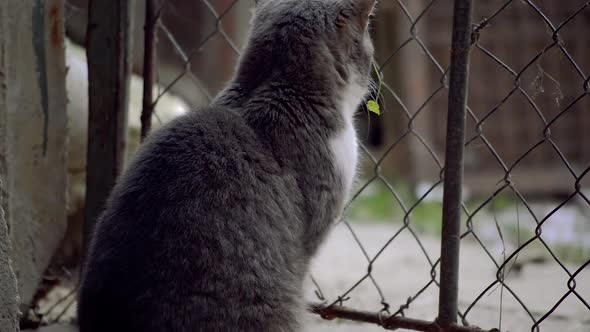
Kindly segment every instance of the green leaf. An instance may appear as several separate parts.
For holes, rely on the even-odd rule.
[[[369,111],[379,115],[381,114],[381,111],[379,103],[375,100],[369,100],[366,102],[366,106]],[[378,80],[377,98],[381,97],[382,78],[380,74],[379,68],[375,62],[373,62],[372,65]]]
[[[382,114],[381,113],[380,106],[377,101],[373,100],[369,100],[366,104],[368,110],[378,115]]]

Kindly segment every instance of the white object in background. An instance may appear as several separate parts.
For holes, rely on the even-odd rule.
[[[69,102],[67,107],[68,135],[68,228],[57,254],[53,257],[53,262],[57,267],[77,264],[80,257],[82,245],[81,232],[85,195],[87,139],[88,131],[88,71],[85,49],[66,40],[66,64],[68,68],[66,79],[66,86]],[[127,133],[126,132],[125,156],[129,157],[139,144],[139,135],[141,127],[140,117],[142,109],[143,85],[143,79],[137,75],[132,74],[130,80]],[[189,107],[182,99],[167,93],[158,100],[152,120],[152,128],[156,128],[165,123],[187,112]],[[154,86],[155,96],[164,89],[160,86]]]
[[[69,169],[78,171],[86,169],[86,151],[88,124],[88,72],[85,49],[66,40],[66,64],[68,68],[66,80],[66,86],[69,100],[68,107],[69,146],[68,150],[69,162]],[[152,128],[157,128],[161,123],[165,123],[189,111],[189,106],[181,99],[166,92],[158,101],[152,120]],[[137,130],[141,128],[140,116],[142,111],[143,81],[138,75],[132,74],[130,81],[128,113],[128,128]],[[158,96],[159,92],[163,91],[164,87],[154,85],[154,96]]]

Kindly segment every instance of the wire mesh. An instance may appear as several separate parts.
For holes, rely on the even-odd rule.
[[[431,161],[438,172],[442,173],[442,162],[428,141],[414,127],[415,120],[433,98],[441,94],[445,88],[446,73],[429,51],[414,28],[422,18],[428,7],[414,17],[402,2],[398,2],[410,27],[406,40],[401,43],[379,67],[381,73],[398,51],[412,44],[424,51],[434,67],[439,70],[441,77],[439,84],[417,109],[411,110],[404,104],[396,92],[385,82],[384,87],[384,96],[373,96],[377,100],[391,99],[399,104],[408,126],[380,152],[373,152],[366,146],[361,146],[361,151],[370,162],[373,171],[353,195],[352,202],[370,186],[377,182],[385,186],[391,195],[393,201],[403,212],[402,223],[374,253],[370,252],[360,239],[355,230],[355,225],[345,220],[340,221],[352,237],[352,242],[363,255],[365,262],[365,272],[355,281],[338,290],[339,294],[330,298],[325,296],[326,293],[312,274],[311,278],[315,288],[316,301],[320,301],[324,305],[317,307],[319,312],[325,313],[326,309],[347,304],[355,290],[365,283],[371,285],[378,297],[379,305],[378,311],[381,317],[404,316],[406,309],[426,290],[437,286],[437,262],[423,245],[411,222],[413,210],[434,190],[443,182],[441,177],[422,195],[412,200],[405,200],[394,184],[380,170],[387,157],[396,152],[396,148],[404,141],[414,139],[425,148],[432,157]],[[198,81],[208,99],[214,94],[215,88],[207,89],[198,78],[199,63],[193,64],[194,57],[200,52],[206,52],[209,47],[221,47],[216,51],[211,52],[213,58],[227,52],[233,53],[232,60],[237,60],[239,49],[227,30],[228,25],[225,21],[232,15],[243,15],[244,13],[231,13],[240,1],[219,1],[213,2],[205,0],[202,2],[205,13],[201,17],[209,15],[211,27],[204,27],[203,37],[200,42],[186,50],[176,38],[166,19],[166,14],[175,15],[180,11],[176,8],[177,2],[162,2],[161,10],[162,14],[158,24],[160,39],[167,39],[174,47],[176,52],[185,64],[180,72],[159,95],[162,95],[173,89],[174,85],[184,76],[189,76],[193,80]],[[387,301],[381,285],[383,281],[376,278],[372,273],[373,265],[399,236],[407,232],[418,247],[419,252],[428,269],[428,280],[418,289],[407,297],[404,302],[394,305]],[[225,72],[226,80],[231,72]],[[389,325],[385,320],[383,326]],[[208,56],[202,55],[202,59]]]
[[[589,228],[590,196],[586,190],[590,185],[590,150],[583,144],[590,139],[590,78],[587,74],[590,47],[583,36],[590,26],[590,1],[565,1],[498,0],[475,3],[471,41],[471,59],[465,153],[465,177],[460,260],[458,317],[461,324],[452,331],[480,331],[475,325],[502,331],[514,330],[549,331],[574,326],[586,331],[590,322],[590,271]],[[372,30],[376,46],[376,64],[384,79],[380,96],[373,95],[384,111],[380,119],[363,108],[358,115],[363,162],[360,180],[347,207],[349,215],[334,227],[342,242],[327,245],[322,253],[332,250],[341,270],[327,271],[319,263],[313,266],[307,297],[311,311],[327,319],[339,318],[375,324],[387,329],[402,328],[423,331],[441,331],[435,319],[440,285],[440,239],[424,230],[424,219],[434,219],[434,228],[439,231],[442,215],[441,193],[443,185],[446,112],[449,85],[452,5],[449,1],[431,0],[381,0]],[[230,77],[244,40],[254,0],[160,1],[156,1],[156,42],[155,77],[158,88],[153,100],[156,121],[169,118],[160,104],[167,94],[179,95],[194,108],[208,103]],[[374,219],[353,214],[355,207],[376,189],[383,192],[390,210],[375,235],[356,219]],[[550,231],[560,226],[563,213],[576,210],[582,234],[565,240],[588,247],[565,248],[553,239]],[[423,216],[429,210],[434,216]]]
[[[489,205],[494,196],[507,191],[517,199],[519,205],[523,206],[533,219],[534,234],[526,239],[510,252],[504,252],[501,261],[487,255],[497,269],[496,278],[467,306],[463,320],[465,324],[471,311],[489,290],[499,286],[506,291],[507,296],[512,296],[531,319],[531,331],[539,331],[544,322],[571,294],[589,311],[588,301],[576,289],[576,279],[590,263],[587,256],[581,258],[581,265],[568,266],[542,235],[543,230],[553,215],[577,197],[585,209],[589,202],[582,190],[581,182],[590,169],[587,165],[588,160],[579,155],[565,153],[561,146],[569,146],[568,142],[560,141],[561,136],[570,136],[559,127],[557,123],[568,121],[567,114],[577,112],[576,117],[582,122],[588,119],[587,107],[588,77],[569,51],[569,47],[581,47],[574,39],[581,30],[570,30],[568,44],[563,37],[567,25],[579,24],[581,20],[588,22],[590,2],[569,1],[566,8],[530,1],[507,1],[496,5],[494,9],[474,27],[472,42],[476,52],[489,59],[496,70],[508,72],[513,81],[506,95],[497,101],[496,105],[479,118],[473,112],[469,114],[476,130],[466,145],[471,145],[479,140],[483,143],[502,169],[503,177],[494,193],[471,213],[467,212],[467,229],[462,237],[474,237],[487,252],[485,245],[480,241],[474,227],[473,220],[482,208]],[[533,312],[529,307],[533,304],[519,295],[505,278],[521,253],[534,244],[539,244],[563,272],[567,291],[555,301],[554,305],[541,312]],[[534,155],[543,148],[554,153],[552,160],[562,163],[571,178],[569,188],[561,202],[546,213],[535,211],[512,177],[516,169],[535,162]],[[513,64],[511,68],[508,61],[488,48],[484,36],[494,32],[488,27],[513,11],[524,11],[542,24],[542,36],[529,59],[520,66]],[[527,121],[538,121],[542,124],[534,131],[534,136],[517,145],[519,151],[514,159],[503,155],[486,139],[483,125],[490,122],[495,113],[506,111],[506,105],[518,95],[526,101],[520,111],[531,110],[527,114]],[[552,96],[541,96],[543,87],[538,82],[547,76],[557,88]],[[560,83],[548,70],[556,70],[563,76]],[[531,71],[535,71],[531,84],[526,81]],[[581,61],[587,66],[586,57],[580,57]],[[527,91],[527,82],[534,91]],[[578,166],[569,161],[575,158]],[[565,74],[571,65],[573,71]],[[548,97],[556,101],[542,100]],[[557,289],[557,285],[546,285]]]
[[[532,331],[538,331],[544,322],[569,297],[575,298],[589,311],[588,300],[576,288],[578,279],[590,263],[587,256],[581,257],[581,264],[574,268],[565,263],[543,236],[543,228],[557,211],[575,200],[586,208],[590,201],[584,191],[584,178],[589,171],[587,150],[579,140],[571,142],[572,130],[587,138],[589,79],[583,69],[589,62],[582,54],[587,51],[578,34],[589,26],[590,2],[570,1],[557,5],[546,4],[541,1],[514,0],[477,3],[472,34],[472,76],[470,84],[466,152],[467,189],[472,179],[479,192],[478,199],[463,203],[464,221],[461,241],[480,248],[480,263],[492,266],[496,271],[495,276],[467,303],[462,295],[459,310],[460,322],[467,327],[481,301],[496,291],[502,294],[499,306],[495,308],[500,317],[495,327],[502,329],[502,303],[511,297],[528,317]],[[343,219],[338,227],[349,233],[351,243],[365,262],[354,268],[356,280],[342,283],[336,288],[326,278],[311,278],[315,297],[313,311],[327,318],[342,317],[375,323],[387,329],[401,327],[427,331],[437,324],[424,317],[416,326],[404,324],[408,311],[422,298],[439,291],[440,250],[425,244],[416,212],[442,190],[444,163],[444,112],[448,89],[449,57],[452,6],[446,1],[403,1],[382,1],[373,29],[376,41],[379,72],[385,77],[382,96],[374,96],[384,108],[383,121],[395,122],[379,147],[362,144],[361,151],[365,159],[362,181],[352,197],[350,207],[377,184],[388,192],[390,202],[400,213],[391,219],[388,238],[380,245],[367,245],[357,230],[357,223]],[[210,99],[232,72],[227,70],[220,72],[219,68],[231,68],[238,56],[245,25],[239,25],[237,17],[246,16],[240,23],[248,22],[252,3],[244,0],[226,1],[202,1],[198,16],[208,18],[198,26],[200,38],[196,44],[183,45],[166,16],[187,20],[177,2],[161,1],[161,18],[158,23],[159,44],[168,43],[183,64],[177,76],[165,84],[159,96],[174,90],[175,84],[186,77],[195,82],[206,98]],[[531,309],[531,299],[523,299],[511,285],[508,276],[520,267],[517,257],[535,243],[539,243],[561,270],[567,288],[552,307],[540,311]],[[403,300],[388,297],[383,285],[391,283],[391,276],[376,273],[376,266],[403,236],[414,243],[416,256],[425,276],[420,286],[408,291]],[[522,172],[543,166],[548,161],[556,163],[554,156],[567,170],[570,186],[551,187],[552,171],[541,172],[532,182],[548,181],[545,191],[567,192],[561,203],[542,215],[525,196],[535,194],[534,186],[523,180],[524,193],[519,190]],[[517,220],[518,243],[514,248],[507,248],[505,227],[495,214],[496,200],[506,194],[513,196],[517,219],[525,212],[533,219],[533,234],[520,240],[521,220]],[[481,232],[482,224],[493,225],[502,246],[500,255]],[[355,291],[371,288],[375,302],[354,303]],[[413,187],[420,185],[422,189],[413,195],[406,195],[404,179],[390,175],[397,172],[406,176]],[[367,132],[371,132],[371,122],[382,121],[364,111],[361,119]],[[534,152],[548,146],[554,155],[537,156]],[[223,66],[207,71],[213,57]],[[562,121],[570,124],[570,132],[559,126]],[[478,186],[477,178],[486,177],[485,185]],[[399,162],[407,153],[412,161]],[[565,119],[571,113],[576,113],[576,119]],[[487,80],[491,77],[498,80],[494,85]],[[561,71],[561,78],[550,70]]]

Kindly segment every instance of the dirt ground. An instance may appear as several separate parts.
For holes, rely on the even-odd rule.
[[[406,230],[401,233],[374,262],[371,274],[380,288],[386,301],[391,305],[391,311],[395,311],[431,280],[431,267],[411,233]],[[530,252],[524,250],[517,260],[524,263],[513,269],[506,279],[506,284],[523,302],[537,321],[546,314],[568,290],[567,283],[569,277],[564,270],[551,260],[538,261],[536,249],[531,248]],[[312,272],[325,297],[333,301],[365,274],[369,265],[360,248],[356,243],[350,231],[343,223],[334,230],[314,263]],[[467,322],[488,329],[500,327],[502,331],[516,332],[531,331],[533,320],[506,288],[496,287],[482,296],[480,300],[467,315]],[[461,248],[461,255],[459,287],[459,303],[462,313],[496,278],[496,270],[492,262],[475,242],[463,240]],[[553,313],[539,325],[540,331],[581,332],[590,331],[590,311],[574,294],[570,294]],[[352,224],[351,226],[370,257],[374,257],[400,226],[398,225],[374,224]],[[432,283],[409,307],[404,313],[408,317],[433,321],[438,311],[438,288]],[[370,311],[378,311],[382,308],[379,293],[368,278],[347,296],[351,297],[344,305]],[[306,330],[328,332],[384,331],[381,327],[340,321],[323,321],[319,319],[311,319]],[[575,277],[576,291],[586,302],[590,302],[590,265]],[[426,251],[434,262],[440,256],[440,240],[433,237],[418,235]],[[501,257],[501,247],[491,253]],[[566,266],[572,273],[580,266]],[[315,296],[309,293],[309,298],[313,300]]]
[[[500,327],[503,332],[531,331],[533,320],[511,293],[515,293],[537,321],[544,315],[568,292],[567,282],[569,277],[561,267],[549,259],[538,261],[530,258],[535,256],[524,251],[517,260],[524,263],[514,268],[505,280],[508,288],[496,287],[485,293],[467,315],[467,322],[488,329]],[[374,262],[371,273],[391,311],[395,312],[431,280],[431,265],[410,232],[406,230],[399,234]],[[330,235],[320,253],[313,263],[312,274],[327,302],[334,301],[366,274],[369,264],[363,253],[345,224],[338,224]],[[461,248],[461,261],[459,287],[460,291],[459,304],[462,312],[496,279],[496,270],[490,259],[474,241],[463,240]],[[540,325],[540,331],[555,332],[590,332],[590,311],[572,292]],[[398,229],[399,225],[377,224],[351,224],[354,232],[363,245],[369,257],[374,257]],[[347,307],[376,312],[382,309],[380,293],[368,277],[348,294],[349,299],[344,303]],[[384,331],[380,326],[339,320],[325,321],[311,314],[306,319],[304,331],[333,332],[359,332]],[[433,283],[408,306],[404,313],[407,317],[428,320],[435,319],[438,308],[438,287]],[[575,277],[575,292],[590,303],[590,265]],[[433,263],[438,258],[440,250],[439,239],[432,237],[419,235],[422,244]],[[54,326],[42,329],[43,332],[70,332],[76,329],[65,326]],[[308,299],[313,302],[319,301],[314,292],[315,286],[309,281],[306,292]],[[48,304],[66,293],[68,289],[61,289],[53,294]],[[73,306],[63,318],[73,317]],[[580,266],[566,266],[572,273]],[[501,249],[497,249],[492,255],[501,255]],[[440,272],[436,268],[437,280]]]

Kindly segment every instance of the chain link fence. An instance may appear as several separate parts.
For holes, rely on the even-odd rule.
[[[381,94],[371,96],[381,104],[381,118],[361,108],[358,119],[363,159],[360,179],[348,207],[348,218],[339,222],[314,266],[306,292],[310,311],[324,318],[369,323],[385,328],[424,331],[586,331],[590,326],[590,157],[590,150],[583,144],[590,139],[590,78],[588,74],[590,47],[585,36],[590,26],[590,1],[497,0],[484,2],[427,0],[380,0],[372,31],[376,47],[376,62],[383,79]],[[193,108],[206,105],[230,78],[245,38],[254,0],[212,0],[190,1],[148,0],[137,18],[147,28],[134,34],[141,60],[135,71],[142,71],[145,85],[142,120],[144,133],[170,117],[159,104],[167,94],[179,96]],[[555,231],[566,226],[563,220],[573,220],[572,230],[566,238]],[[375,217],[374,194],[388,212]],[[376,231],[365,225],[377,221]]]
[[[387,329],[403,328],[421,331],[433,331],[444,328],[456,331],[476,331],[478,306],[490,305],[486,298],[493,294],[500,294],[494,309],[499,318],[495,328],[502,330],[502,304],[523,312],[532,331],[539,331],[564,302],[584,312],[578,317],[590,318],[589,294],[579,291],[580,280],[588,280],[590,260],[586,252],[573,261],[560,254],[543,235],[543,230],[562,207],[574,205],[587,212],[590,201],[582,189],[587,187],[590,157],[583,143],[590,119],[589,106],[588,47],[580,38],[590,25],[590,2],[568,1],[555,6],[546,1],[513,0],[476,3],[473,17],[468,8],[455,8],[455,27],[452,31],[453,5],[442,1],[380,1],[377,18],[373,25],[379,70],[385,77],[381,96],[372,96],[382,104],[383,118],[379,120],[364,110],[360,111],[364,142],[361,149],[365,157],[363,175],[349,208],[376,184],[386,189],[390,203],[398,213],[391,221],[387,240],[378,246],[368,245],[357,231],[358,222],[343,220],[339,226],[349,233],[350,244],[362,255],[364,263],[349,270],[357,279],[324,289],[331,279],[313,277],[323,271],[313,270],[310,310],[328,319],[341,318],[378,324]],[[169,1],[155,2],[154,25],[158,51],[169,54],[171,48],[182,65],[173,80],[159,83],[167,87],[154,98],[174,90],[174,84],[187,77],[201,89],[205,104],[230,76],[238,55],[253,3],[245,0],[225,1],[202,0],[195,8],[201,23],[189,28],[200,37],[182,41],[177,36],[184,27],[174,22],[189,18],[184,4]],[[482,169],[493,185],[477,183],[478,198],[461,203],[462,223],[460,240],[471,248],[479,248],[477,265],[467,269],[490,268],[496,270],[477,290],[473,290],[461,301],[441,295],[438,321],[408,314],[427,294],[462,291],[458,270],[440,265],[458,263],[460,253],[453,246],[453,221],[452,200],[446,198],[438,215],[445,218],[442,241],[442,262],[440,249],[424,243],[416,212],[442,190],[446,176],[454,176],[447,190],[461,190],[461,170],[445,170],[444,149],[447,145],[447,155],[457,155],[457,146],[451,146],[447,134],[455,131],[465,138],[467,185]],[[561,274],[561,285],[538,283],[539,290],[550,288],[560,293],[551,306],[537,309],[534,297],[521,295],[509,277],[535,258],[521,258],[529,250],[543,250],[549,256],[543,264],[554,264]],[[410,241],[424,276],[404,275],[422,280],[419,286],[407,291],[403,299],[389,297],[383,285],[391,282],[392,276],[379,273],[388,251],[404,249],[393,247],[402,237],[405,246]],[[556,171],[541,173],[531,182],[546,182],[551,193],[552,176],[567,181],[559,184],[560,202],[541,211],[534,205],[535,191],[519,173],[548,162],[562,165],[567,177]],[[453,86],[450,55],[465,54],[470,48],[472,60],[465,133],[460,120],[445,131],[447,100],[451,111],[459,112],[455,119],[461,119],[461,100],[453,100],[462,84],[467,84],[467,76],[458,76]],[[512,198],[513,225],[500,222],[495,201],[504,195]],[[391,176],[391,167],[413,179],[414,188],[420,181],[422,189],[408,196],[398,177]],[[468,24],[468,43],[461,49],[451,44],[450,35],[460,33],[461,24]],[[354,301],[358,289],[372,289],[374,302]],[[404,174],[404,166],[395,166],[409,151],[414,162],[406,167],[413,170]],[[440,315],[447,310],[457,313],[460,324],[453,325],[454,317],[443,323]],[[378,147],[371,146],[368,138],[377,129],[383,137]],[[516,228],[516,243],[508,244],[508,227]],[[494,227],[496,240],[491,242],[485,228]],[[454,6],[470,6],[472,1],[456,1]],[[376,126],[378,120],[393,123],[390,127]],[[581,136],[572,143],[573,131]],[[525,192],[519,189],[520,180],[524,182]],[[461,197],[451,191],[445,195]],[[526,280],[530,287],[536,280]],[[457,66],[469,66],[458,61]]]

